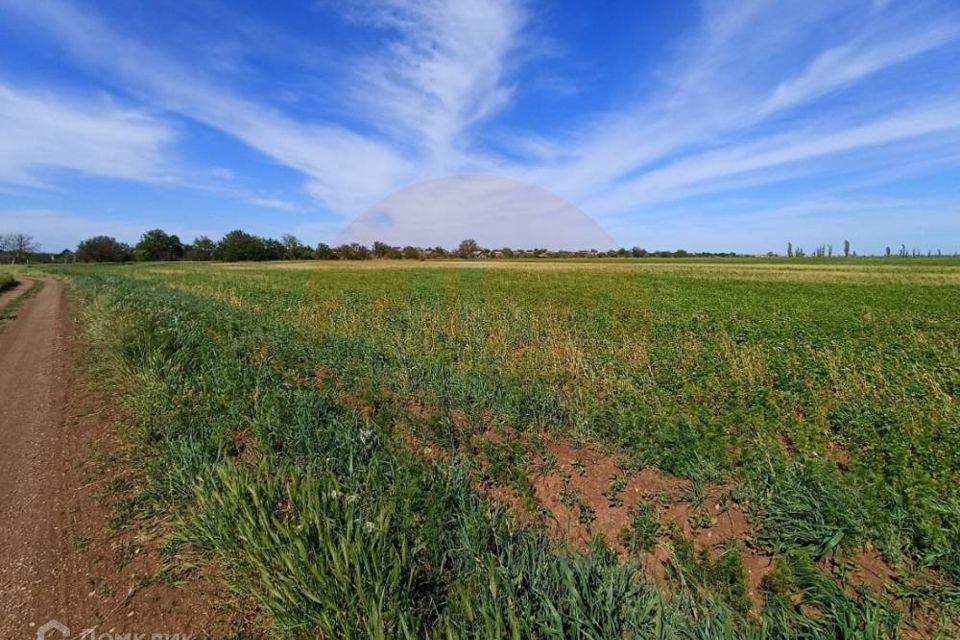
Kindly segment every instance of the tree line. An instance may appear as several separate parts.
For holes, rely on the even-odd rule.
[[[627,249],[566,251],[541,248],[526,249],[481,247],[475,240],[465,239],[454,249],[440,247],[393,246],[382,242],[375,242],[369,247],[359,243],[349,243],[336,246],[320,243],[315,247],[303,243],[292,234],[284,234],[279,240],[257,236],[240,230],[231,231],[216,241],[201,235],[189,243],[183,243],[176,234],[169,234],[161,229],[153,229],[144,233],[133,246],[106,235],[93,236],[79,243],[75,251],[65,250],[57,254],[42,252],[39,245],[30,235],[18,233],[0,234],[0,262],[13,263],[36,262],[117,262],[140,261],[199,261],[342,260],[393,259],[399,260],[549,258],[629,258],[742,257],[747,254],[727,252],[649,251],[637,246]],[[833,244],[819,244],[809,255],[816,257],[834,257]],[[918,257],[925,254],[902,243],[895,254],[900,257]],[[787,258],[802,258],[808,255],[806,251],[790,242],[787,246]],[[849,241],[844,240],[841,253],[846,257],[857,257]],[[927,256],[943,256],[942,250],[925,252]],[[890,258],[894,253],[888,245],[883,255]],[[767,252],[766,256],[775,257],[775,252]]]
[[[403,246],[394,246],[378,241],[369,246],[358,243],[349,243],[336,246],[320,243],[315,247],[304,244],[292,234],[285,234],[279,239],[265,238],[239,230],[230,231],[217,242],[203,235],[188,244],[181,241],[177,235],[167,233],[160,229],[154,229],[144,233],[136,245],[131,246],[108,236],[96,236],[80,242],[72,258],[79,262],[172,261],[181,260],[256,261],[279,260],[357,260],[380,259],[411,260],[446,259],[454,258],[467,259],[552,258],[630,257],[734,257],[737,253],[694,253],[683,250],[671,251],[648,251],[639,247],[610,250],[557,251],[543,248],[525,249],[502,248],[496,249],[482,247],[473,239],[464,239],[456,248]]]
[[[941,257],[944,255],[941,249],[933,250],[927,250],[925,253],[918,249],[908,249],[906,244],[901,244],[897,252],[897,257],[921,257],[925,255],[928,257]],[[815,257],[834,257],[834,249],[832,244],[820,244],[809,254]],[[801,247],[794,247],[793,242],[788,242],[786,255],[791,258],[798,257],[807,257],[807,252]],[[843,257],[857,257],[857,252],[852,250],[850,240],[844,240],[842,247]],[[894,256],[890,246],[886,246],[883,256],[888,258]],[[958,255],[955,251],[952,255],[955,257]]]

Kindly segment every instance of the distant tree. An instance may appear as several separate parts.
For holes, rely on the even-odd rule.
[[[290,233],[286,233],[281,236],[281,242],[284,248],[284,258],[292,260],[302,260],[314,258],[314,252],[309,246],[303,245],[297,237]]]
[[[907,256],[907,250],[905,244],[901,244],[901,246],[899,254],[902,258]]]
[[[280,241],[284,249],[284,258],[289,259],[297,259],[302,245],[298,238],[294,235],[290,233],[284,233],[281,237]]]
[[[271,238],[265,238],[261,240],[263,244],[263,249],[262,260],[281,260],[285,258],[286,254],[286,249],[284,245],[281,241]]]
[[[419,259],[422,257],[422,253],[419,248],[408,245],[402,248],[401,254],[403,259]]]
[[[889,258],[891,255],[891,248],[890,246],[886,246],[885,251],[885,256]]]
[[[464,239],[459,245],[456,251],[457,256],[461,258],[468,258],[473,257],[474,253],[480,250],[478,243],[472,239]]]
[[[502,257],[509,259],[514,257],[515,253],[512,248],[508,247],[504,247],[500,252]]]
[[[849,257],[851,252],[851,248],[849,240],[844,240],[844,255],[845,257]]]
[[[827,247],[827,253],[828,257],[832,257],[833,255],[833,248],[832,244],[828,244]]]
[[[169,235],[161,229],[153,229],[144,233],[134,248],[134,255],[137,260],[144,261],[170,261],[183,259],[184,247],[177,235]]]
[[[437,246],[430,250],[431,256],[435,258],[447,258],[451,255],[449,251],[443,247]]]
[[[789,257],[794,257],[794,252],[792,242],[788,242],[787,255]]]
[[[79,243],[75,256],[79,262],[123,262],[132,259],[132,249],[127,245],[118,241],[112,237],[100,235],[92,237]]]
[[[208,237],[202,235],[195,238],[193,243],[185,248],[184,255],[187,260],[208,261],[213,259],[217,251],[217,243]]]
[[[370,249],[365,246],[358,243],[350,243],[341,245],[333,249],[338,258],[342,260],[363,260],[370,259],[372,255]]]
[[[318,244],[314,254],[314,258],[321,260],[333,260],[337,259],[337,256],[329,245],[322,242]]]
[[[40,248],[39,244],[35,242],[31,235],[19,233],[12,233],[0,235],[0,253],[4,258],[12,263],[21,262],[25,262],[30,254],[38,252]]]
[[[391,247],[385,243],[378,241],[374,241],[372,248],[372,253],[375,258],[382,259],[388,257]]]
[[[229,262],[236,261],[247,261],[264,260],[266,255],[263,239],[240,230],[234,230],[227,233],[218,244],[216,258]]]

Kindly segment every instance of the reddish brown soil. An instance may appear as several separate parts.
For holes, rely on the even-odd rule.
[[[836,463],[841,471],[845,471],[849,469],[850,462],[848,453],[843,446],[835,442],[828,442],[826,454],[826,458]]]
[[[412,399],[406,403],[405,409],[412,419],[418,422],[422,422],[431,419],[437,412],[437,408],[424,401],[417,399]]]
[[[594,535],[601,534],[610,547],[625,556],[629,553],[622,541],[621,533],[631,525],[633,510],[642,503],[652,506],[662,527],[660,540],[652,551],[640,553],[640,561],[649,574],[662,584],[666,583],[667,567],[672,560],[670,536],[678,534],[693,542],[696,552],[705,549],[715,558],[733,543],[741,549],[749,594],[758,610],[763,606],[763,580],[774,569],[773,558],[749,545],[756,528],[747,515],[746,506],[730,500],[727,487],[719,485],[705,487],[697,504],[693,500],[693,487],[690,481],[651,469],[625,473],[616,456],[564,440],[546,442],[546,450],[553,463],[545,472],[536,470],[544,461],[538,458],[530,464],[528,475],[538,507],[546,508],[548,515],[543,521],[555,539],[565,541],[582,550]],[[878,594],[898,576],[878,551],[862,551],[844,559],[852,567],[843,580],[849,587],[865,585]],[[529,522],[540,518],[513,487],[503,485],[483,486],[477,488],[516,514],[520,520]],[[504,441],[504,434],[491,430],[476,437],[481,440]],[[621,477],[622,490],[616,492],[611,482]]]
[[[576,445],[568,441],[556,441],[546,446],[557,462],[547,473],[531,478],[538,503],[550,510],[552,516],[548,523],[555,536],[564,538],[582,549],[593,535],[601,533],[612,548],[623,554],[628,553],[621,540],[621,533],[631,525],[633,509],[642,502],[653,506],[664,532],[654,551],[642,553],[641,561],[652,576],[663,582],[671,555],[668,543],[670,528],[693,541],[696,550],[705,548],[717,556],[729,544],[749,538],[754,531],[741,505],[725,498],[726,488],[721,486],[706,486],[701,504],[696,505],[690,500],[692,485],[689,481],[651,469],[624,473],[616,456]],[[764,576],[772,570],[772,559],[744,545],[742,551],[750,594],[756,604],[763,603],[760,588]],[[563,494],[577,496],[593,511],[594,519],[588,523],[581,522],[579,505],[569,509],[562,499]],[[618,476],[623,478],[624,488],[617,494],[610,484]]]
[[[874,550],[869,551],[861,550],[849,559],[855,567],[847,577],[848,582],[857,585],[866,585],[875,593],[882,593],[885,586],[897,578],[897,573],[879,552]]]
[[[640,553],[640,562],[657,581],[665,585],[668,564],[672,561],[671,535],[680,535],[692,541],[696,550],[706,549],[714,558],[732,543],[741,547],[750,595],[758,606],[762,605],[761,585],[764,577],[773,569],[772,559],[743,544],[755,532],[742,506],[728,499],[726,486],[706,486],[696,506],[693,501],[693,487],[690,481],[648,468],[630,472],[623,471],[617,456],[588,447],[581,447],[568,440],[553,440],[542,443],[547,453],[528,462],[527,475],[536,505],[532,507],[514,487],[487,482],[476,486],[496,502],[509,508],[522,522],[541,520],[555,539],[565,541],[583,550],[594,535],[601,535],[612,549],[624,556],[629,554],[621,536],[632,524],[634,510],[640,503],[652,506],[663,530],[653,551]],[[474,438],[473,453],[481,458],[481,464],[485,465],[479,441],[503,442],[505,435],[490,428]],[[510,439],[526,439],[522,435],[512,434]],[[418,440],[417,451],[424,447]],[[619,478],[619,489],[613,482]]]
[[[49,619],[56,619],[78,633],[95,626],[99,633],[180,633],[221,635],[234,625],[229,614],[222,610],[224,600],[208,581],[192,581],[184,588],[157,579],[160,566],[154,537],[140,535],[144,523],[127,527],[111,525],[111,499],[105,496],[104,487],[127,464],[113,430],[109,399],[92,394],[73,373],[72,329],[63,284],[47,279],[37,297],[26,301],[0,337],[0,573],[0,638],[32,638]]]
[[[879,551],[871,549],[862,549],[852,554],[840,552],[836,552],[825,558],[819,563],[822,571],[829,572],[837,565],[845,570],[841,572],[843,583],[851,595],[860,587],[866,587],[875,594],[882,594],[887,585],[898,579],[898,573],[890,564]]]

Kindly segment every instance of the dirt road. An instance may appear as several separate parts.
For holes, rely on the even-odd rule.
[[[23,624],[37,621],[41,612],[35,610],[42,594],[46,597],[57,589],[56,570],[60,548],[58,541],[62,512],[62,441],[57,437],[62,426],[68,391],[67,379],[70,362],[70,327],[61,283],[49,279],[34,298],[25,302],[0,333],[0,638],[16,638],[23,630]]]
[[[46,278],[38,295],[22,301],[14,317],[0,326],[0,640],[33,639],[44,624],[54,618],[71,628],[73,638],[93,626],[100,633],[167,633],[223,635],[227,619],[214,587],[192,580],[180,586],[156,579],[161,566],[155,544],[136,522],[121,527],[111,523],[111,496],[105,487],[131,467],[114,429],[115,406],[74,374],[73,335],[64,283]],[[63,637],[52,631],[50,639]]]

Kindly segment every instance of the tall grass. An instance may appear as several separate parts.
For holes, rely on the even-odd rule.
[[[0,292],[1,292],[12,287],[16,284],[16,281],[11,274],[7,273],[0,272]]]

